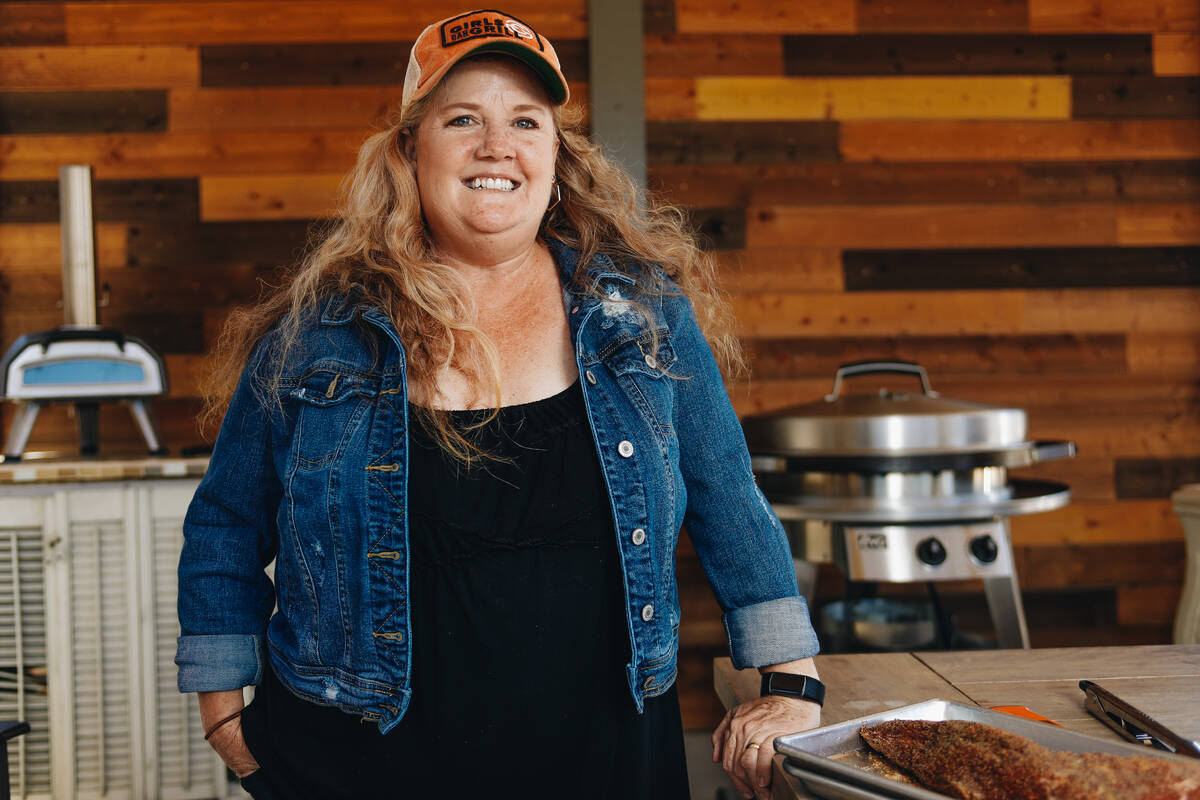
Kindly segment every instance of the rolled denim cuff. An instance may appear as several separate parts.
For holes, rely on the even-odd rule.
[[[819,651],[819,642],[810,620],[805,599],[799,596],[789,596],[730,610],[724,614],[724,623],[729,640],[733,667],[740,669],[783,663],[813,656]]]
[[[248,634],[223,634],[219,635],[187,635],[178,637],[175,662],[178,667],[178,687],[181,692],[199,692],[231,690],[261,683],[263,673],[262,637]]]

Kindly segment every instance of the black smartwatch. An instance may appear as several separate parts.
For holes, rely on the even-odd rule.
[[[762,675],[760,696],[765,696],[770,694],[793,697],[813,702],[822,707],[825,696],[825,685],[818,679],[810,676],[779,672],[769,672]]]

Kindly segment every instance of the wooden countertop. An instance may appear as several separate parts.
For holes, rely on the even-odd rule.
[[[195,477],[203,476],[209,461],[208,457],[141,457],[58,460],[26,460],[14,462],[0,462],[0,486],[39,483],[87,482]]]
[[[828,693],[821,720],[823,726],[935,698],[982,706],[1013,705],[1026,706],[1074,731],[1121,741],[1119,736],[1084,711],[1079,679],[1093,680],[1181,735],[1200,741],[1200,645],[1166,645],[1158,646],[824,655],[815,659]],[[728,658],[714,659],[714,687],[726,708],[759,694],[758,670],[735,670]],[[795,779],[781,771],[782,756],[776,756],[772,796],[776,800],[810,797]]]

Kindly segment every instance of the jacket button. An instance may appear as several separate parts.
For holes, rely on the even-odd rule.
[[[650,354],[646,354],[644,359],[646,364],[652,369],[655,369],[657,366],[657,362],[654,356]]]
[[[645,542],[646,534],[644,528],[637,528],[632,531],[631,539],[634,545],[641,545]]]
[[[633,456],[634,448],[631,442],[627,440],[622,440],[618,445],[618,451],[621,456],[625,458]]]
[[[590,369],[585,372],[585,377],[587,381],[590,385],[596,385],[597,380],[594,374]]]
[[[652,604],[646,604],[641,611],[641,616],[644,621],[648,622],[654,617],[654,608]]]

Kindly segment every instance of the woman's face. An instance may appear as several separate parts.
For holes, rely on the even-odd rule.
[[[495,243],[532,244],[550,200],[558,140],[551,105],[542,85],[524,65],[504,56],[463,61],[444,78],[407,149],[415,164],[419,195],[426,220],[436,245],[461,252]]]

